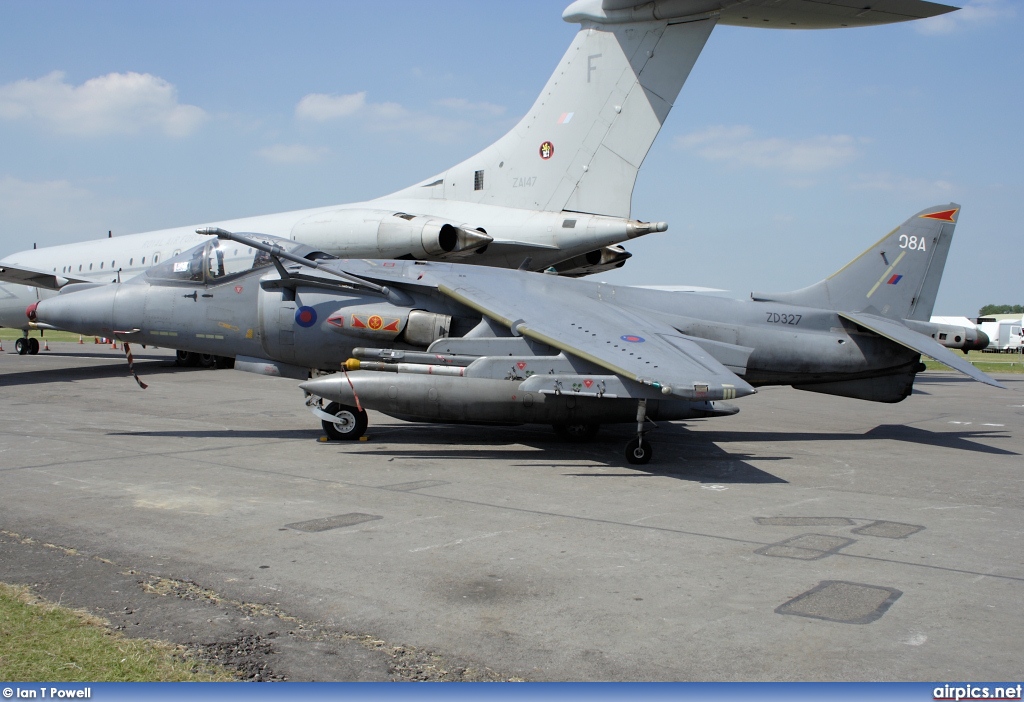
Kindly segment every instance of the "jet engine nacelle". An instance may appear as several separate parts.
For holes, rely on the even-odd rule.
[[[578,277],[611,270],[622,267],[632,255],[621,246],[617,245],[611,245],[585,253],[557,263],[553,267],[556,272],[567,277]]]
[[[375,248],[381,258],[450,260],[481,251],[493,240],[482,228],[436,218],[391,211],[362,209],[339,209],[317,213],[299,222],[291,230],[292,237],[327,253],[344,258],[358,251],[362,258],[368,248]]]
[[[985,349],[991,343],[988,335],[979,328],[928,322],[922,322],[910,320],[904,320],[905,324],[918,332],[931,337],[945,347],[964,351]]]

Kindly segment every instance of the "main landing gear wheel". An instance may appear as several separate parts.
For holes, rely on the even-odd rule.
[[[337,403],[332,403],[324,408],[325,412],[336,417],[334,422],[322,420],[322,427],[329,438],[336,440],[356,440],[365,433],[368,423],[367,413],[354,407]]]
[[[28,339],[29,348],[28,351],[29,354],[34,355],[38,354],[40,348],[38,339],[33,337]]]
[[[196,367],[199,363],[199,358],[198,354],[180,350],[176,350],[176,357],[175,361],[177,366],[182,367]]]
[[[598,434],[600,430],[600,425],[592,423],[561,423],[553,425],[554,431],[561,438],[573,442],[585,442],[594,439]]]
[[[627,444],[625,451],[625,455],[629,463],[640,465],[647,464],[651,459],[653,454],[652,445],[647,441],[643,441],[641,437],[636,437]]]
[[[27,338],[18,338],[15,343],[15,349],[18,355],[27,355],[29,352],[29,346]]]

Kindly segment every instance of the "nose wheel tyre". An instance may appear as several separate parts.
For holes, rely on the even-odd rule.
[[[323,409],[327,413],[333,415],[336,419],[332,423],[323,419],[322,424],[325,433],[333,440],[356,440],[364,434],[368,424],[368,420],[366,412],[351,406],[336,403],[332,403]]]
[[[625,455],[629,463],[640,465],[646,464],[651,460],[653,453],[651,444],[647,441],[641,441],[640,436],[630,441],[627,445],[625,451]]]

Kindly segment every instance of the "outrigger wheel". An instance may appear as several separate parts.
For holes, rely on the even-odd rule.
[[[651,460],[653,453],[652,446],[649,441],[644,441],[642,435],[633,439],[626,445],[625,454],[627,461],[631,464],[646,464]]]
[[[646,413],[647,399],[639,399],[636,419],[637,425],[637,436],[626,445],[625,454],[627,461],[631,464],[647,464],[651,459],[653,452],[650,442],[645,440],[645,425],[647,421]]]
[[[337,418],[334,422],[322,420],[322,426],[326,434],[333,440],[356,440],[364,434],[368,425],[367,413],[354,407],[334,402],[324,407],[324,412]]]

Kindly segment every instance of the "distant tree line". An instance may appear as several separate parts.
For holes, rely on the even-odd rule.
[[[979,311],[979,316],[984,316],[998,314],[1024,314],[1024,305],[994,305],[990,304],[982,307]]]

